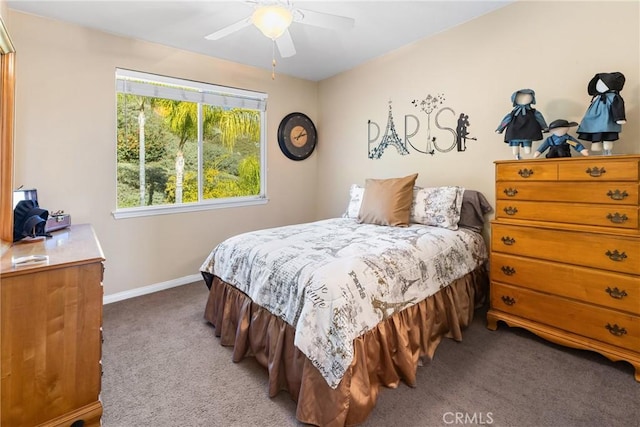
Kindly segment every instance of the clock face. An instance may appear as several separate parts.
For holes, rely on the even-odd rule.
[[[303,160],[310,156],[315,148],[317,141],[317,134],[315,126],[309,117],[302,113],[295,112],[287,115],[281,122],[278,129],[278,143],[283,153],[289,158],[293,160]]]

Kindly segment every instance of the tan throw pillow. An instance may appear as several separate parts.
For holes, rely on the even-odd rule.
[[[413,196],[413,189],[418,173],[401,178],[385,179],[367,179],[358,217],[358,222],[371,224],[395,226],[406,226],[409,224],[410,212]]]

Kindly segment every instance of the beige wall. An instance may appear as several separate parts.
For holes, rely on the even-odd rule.
[[[621,71],[628,79],[622,93],[626,106],[627,123],[613,151],[619,153],[640,153],[640,47],[639,2],[545,2],[521,1],[448,31],[405,47],[320,83],[320,116],[321,120],[319,154],[318,218],[340,215],[346,207],[350,183],[363,183],[367,177],[390,177],[419,172],[418,184],[425,186],[450,184],[480,190],[493,202],[494,194],[494,160],[511,159],[511,150],[495,130],[504,116],[511,110],[510,94],[523,87],[536,90],[537,107],[548,123],[556,119],[580,121],[590,101],[586,89],[588,81],[598,72]],[[469,115],[471,135],[478,141],[469,141],[465,152],[438,152],[433,156],[413,153],[402,157],[390,146],[380,160],[368,160],[367,155],[367,120],[379,123],[383,134],[387,123],[388,101],[392,101],[396,130],[404,142],[404,116],[409,113],[420,117],[421,127],[414,140],[426,141],[427,115],[410,103],[441,92],[447,100],[441,105]],[[452,137],[450,132],[434,128],[434,112],[431,119],[432,135],[445,146]],[[442,126],[455,128],[456,121],[449,112],[442,112]]]
[[[71,214],[74,223],[92,222],[106,254],[105,291],[107,295],[197,274],[201,262],[214,245],[226,237],[243,231],[340,215],[346,206],[350,183],[363,183],[366,177],[389,177],[418,172],[420,186],[454,184],[481,190],[493,201],[493,160],[511,158],[510,149],[494,131],[504,115],[511,110],[510,97],[515,90],[528,87],[536,90],[539,108],[548,122],[558,118],[579,121],[590,100],[586,92],[587,81],[597,72],[622,71],[628,80],[623,92],[628,121],[614,152],[640,153],[639,3],[635,2],[520,2],[433,37],[417,42],[319,84],[280,75],[272,82],[270,72],[190,53],[10,11],[12,37],[17,49],[16,184],[38,188],[42,206],[52,210],[63,209]],[[116,66],[255,90],[268,93],[268,191],[270,202],[262,206],[118,220],[110,215],[115,206],[115,112],[114,71]],[[422,128],[413,140],[425,141],[427,117],[410,103],[441,92],[447,98],[443,105],[469,115],[471,135],[479,140],[468,142],[468,151],[447,153],[398,155],[391,146],[379,161],[367,159],[367,120],[377,121],[383,133],[387,123],[388,103],[391,99],[397,133],[404,140],[404,115],[413,114],[420,118]],[[275,136],[279,120],[291,111],[302,111],[314,118],[321,137],[316,152],[304,162],[291,162],[280,153]],[[452,134],[435,128],[432,114],[432,133],[442,145],[448,144]],[[456,128],[452,114],[442,114],[441,125]],[[601,32],[605,17],[615,17],[615,23]]]
[[[281,154],[276,138],[278,124],[285,115],[293,111],[305,111],[313,120],[318,117],[317,83],[277,75],[275,80],[271,80],[271,72],[158,45],[115,36],[10,10],[12,36],[17,52],[17,65],[15,159],[15,184],[37,188],[41,206],[51,210],[62,209],[71,215],[72,223],[93,223],[107,259],[104,284],[106,295],[169,281],[199,273],[199,267],[214,245],[230,235],[254,229],[313,220],[316,212],[315,193],[317,170],[317,154],[301,162],[291,161]],[[115,92],[115,67],[120,67],[259,91],[268,93],[268,204],[259,206],[116,220],[111,215],[116,203]]]

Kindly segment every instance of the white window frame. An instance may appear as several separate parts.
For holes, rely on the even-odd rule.
[[[260,195],[217,199],[202,200],[202,122],[198,122],[198,202],[193,202],[178,204],[143,206],[127,208],[117,208],[111,212],[115,219],[208,210],[215,209],[259,205],[268,203],[267,192],[267,131],[266,103],[268,95],[264,93],[222,86],[124,69],[116,68],[116,98],[118,93],[128,93],[136,95],[157,97],[197,103],[200,112],[203,104],[218,106],[226,106],[257,109],[261,111],[260,162],[260,181],[261,191]],[[162,83],[170,86],[157,86],[152,83]],[[116,174],[116,189],[118,179]]]

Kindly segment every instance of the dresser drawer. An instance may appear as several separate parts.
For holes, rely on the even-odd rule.
[[[562,230],[557,230],[522,226],[499,224],[492,221],[491,244],[492,251],[496,252],[519,255],[577,265],[633,274],[638,274],[640,269],[640,238],[633,237]]]
[[[634,351],[640,351],[640,317],[566,299],[525,289],[491,282],[491,302],[492,308],[580,335],[598,340]]]
[[[640,276],[636,276],[593,269],[496,253],[494,252],[491,259],[491,280],[579,300],[634,314],[640,316]]]
[[[531,182],[501,181],[496,183],[496,199],[515,200],[550,201],[606,204],[639,205],[639,188],[637,183],[627,182],[584,182],[573,184],[568,184],[564,182]]]
[[[605,161],[596,158],[578,162],[558,162],[558,180],[564,181],[638,181],[639,177],[638,169],[639,161],[636,159],[622,160],[616,160],[612,161],[608,159]]]
[[[610,227],[632,229],[638,229],[638,207],[627,205],[610,206],[606,205],[564,203],[504,200],[498,200],[496,204],[496,219],[504,218],[524,220],[529,220]]]
[[[556,181],[558,176],[557,167],[556,163],[546,163],[543,161],[539,161],[535,162],[520,162],[501,164],[496,164],[496,180],[499,181]]]

